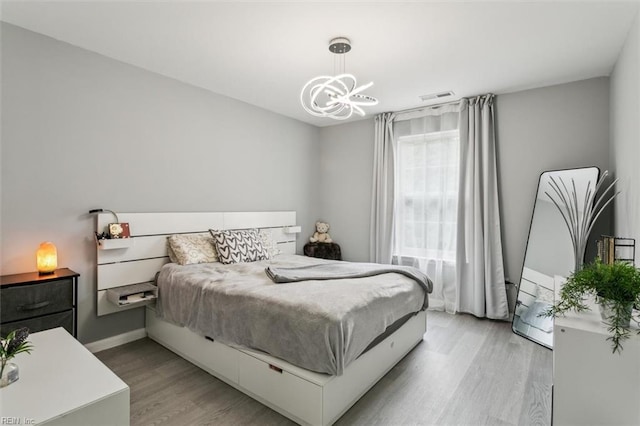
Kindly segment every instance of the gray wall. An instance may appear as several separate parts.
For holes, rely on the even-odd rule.
[[[372,118],[355,122],[322,128],[320,132],[322,146],[320,155],[321,203],[319,210],[322,219],[331,224],[330,235],[341,247],[344,260],[369,262],[369,239],[372,177],[373,171],[373,153],[374,123]]]
[[[577,82],[501,95],[497,97],[497,132],[499,183],[502,213],[503,243],[506,274],[514,282],[519,281],[539,175],[546,170],[579,167],[594,165],[606,170],[609,166],[608,141],[608,78],[598,78]],[[341,244],[346,260],[368,260],[371,190],[374,124],[372,119],[321,129],[321,149],[322,203],[320,208],[323,218],[332,224],[332,236]],[[606,229],[608,225],[606,218],[601,221]],[[605,232],[600,228],[595,232]]]
[[[614,233],[618,236],[636,238],[636,244],[640,244],[640,97],[640,16],[637,16],[634,25],[630,31],[624,47],[621,52],[611,77],[611,153],[612,165],[619,180],[616,188],[622,192],[615,201],[615,219],[616,229]],[[640,249],[636,249],[636,265],[640,265]]]
[[[506,275],[514,282],[519,282],[524,254],[539,176],[543,171],[590,166],[597,166],[603,171],[609,169],[609,134],[609,78],[596,78],[571,83],[524,91],[497,96],[497,144],[503,242]],[[604,216],[598,223],[598,227],[592,235],[606,233],[609,228],[609,218]]]
[[[53,241],[58,247],[60,267],[69,267],[81,274],[79,297],[79,336],[81,341],[90,342],[145,326],[141,309],[96,318],[95,247],[91,238],[95,220],[86,214],[90,208],[102,207],[122,212],[296,210],[303,229],[299,242],[303,242],[311,232],[318,208],[319,130],[315,127],[118,62],[88,51],[3,23],[2,28],[2,151],[1,274],[35,271],[35,251],[40,241]]]

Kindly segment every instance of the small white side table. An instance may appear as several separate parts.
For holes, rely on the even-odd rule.
[[[611,341],[606,340],[609,334],[600,317],[599,308],[593,301],[589,301],[592,310],[580,313],[571,312],[555,319],[553,362],[553,426],[576,425],[640,425],[640,344],[640,336],[636,334],[637,328],[633,329],[631,337],[623,343],[622,353],[612,353]]]
[[[34,346],[32,354],[20,354],[11,361],[19,366],[19,380],[0,390],[0,420],[12,421],[16,424],[79,425],[129,425],[130,399],[130,391],[127,385],[63,328],[55,328],[30,335],[28,339]]]

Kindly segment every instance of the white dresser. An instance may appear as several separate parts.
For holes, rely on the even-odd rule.
[[[127,385],[66,331],[62,327],[31,334],[28,340],[33,344],[34,348],[31,354],[19,354],[13,361],[20,368],[20,376],[19,380],[0,390],[0,419],[13,424],[80,425],[129,425],[129,414],[130,392]]]
[[[567,313],[565,317],[555,318],[553,361],[553,426],[576,425],[640,425],[640,337],[634,332],[630,338],[623,343],[622,354],[612,353],[611,341],[605,340],[609,336],[606,326],[602,323],[598,307],[593,304],[592,311],[581,313]]]

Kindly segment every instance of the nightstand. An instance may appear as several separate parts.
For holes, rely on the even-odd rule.
[[[335,243],[321,243],[319,242],[311,243],[312,242],[305,244],[303,251],[305,256],[327,259],[334,260],[342,260],[341,251],[340,246]]]
[[[560,425],[640,425],[640,411],[638,404],[640,397],[640,336],[636,333],[638,329],[632,322],[629,339],[624,341],[622,353],[612,353],[611,341],[607,340],[610,335],[608,328],[602,321],[598,307],[593,299],[589,299],[584,302],[590,307],[590,311],[578,312],[567,312],[564,316],[555,318],[554,334],[553,367],[552,424]]]
[[[0,276],[0,334],[4,336],[13,330],[23,327],[28,327],[31,333],[58,327],[62,327],[75,337],[77,337],[77,290],[79,274],[67,268],[61,268],[51,274],[41,275],[37,272]]]

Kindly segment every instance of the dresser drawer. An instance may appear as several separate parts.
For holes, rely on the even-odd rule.
[[[74,329],[74,310],[69,310],[64,312],[26,319],[0,324],[0,334],[4,337],[10,332],[18,328],[27,327],[30,331],[32,333],[58,327],[64,327],[69,333],[73,335]]]
[[[4,323],[63,311],[72,309],[74,297],[73,292],[73,280],[70,278],[36,284],[13,286],[2,288],[0,300],[0,322]]]

